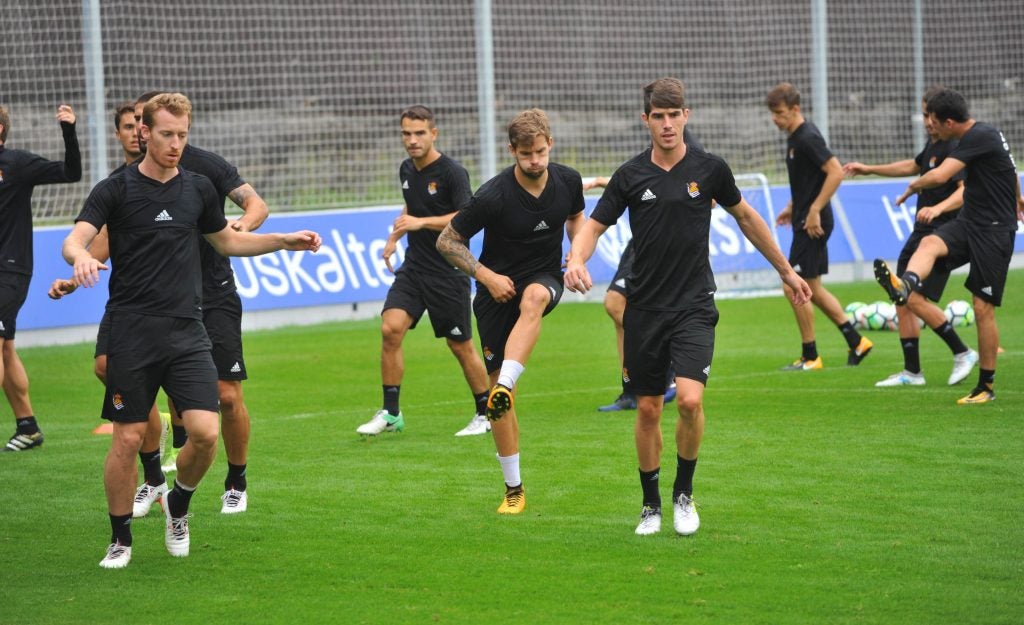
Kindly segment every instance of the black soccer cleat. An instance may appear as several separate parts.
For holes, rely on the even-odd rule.
[[[512,408],[513,400],[511,390],[500,384],[496,384],[491,390],[488,399],[486,407],[486,416],[488,420],[493,421],[499,420]]]
[[[886,292],[890,300],[898,306],[906,305],[909,295],[910,290],[906,283],[900,278],[892,273],[884,260],[880,259],[874,259],[874,273],[876,280],[879,284]]]
[[[2,451],[7,452],[11,452],[24,451],[40,447],[44,441],[43,433],[40,430],[32,434],[23,434],[17,433],[9,439]]]

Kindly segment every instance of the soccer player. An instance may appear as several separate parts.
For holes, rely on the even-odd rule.
[[[821,369],[824,365],[817,351],[812,304],[822,311],[839,329],[848,345],[847,365],[857,365],[870,353],[873,343],[856,330],[838,300],[824,286],[820,277],[828,273],[828,241],[834,226],[830,200],[842,181],[843,173],[840,163],[832,154],[815,125],[805,119],[801,111],[800,93],[792,84],[783,82],[769,91],[766,100],[774,124],[788,135],[786,160],[792,199],[776,218],[777,225],[793,224],[793,236],[788,261],[810,287],[813,295],[810,303],[798,303],[784,283],[784,289],[792,304],[802,342],[802,356],[782,369],[801,371]]]
[[[665,375],[671,363],[676,373],[678,420],[675,430],[677,471],[673,488],[674,528],[681,536],[696,533],[700,521],[693,502],[693,478],[704,428],[703,392],[711,371],[716,323],[719,316],[714,301],[716,286],[708,257],[712,202],[717,202],[736,219],[742,232],[777,270],[796,306],[809,301],[812,290],[787,262],[762,218],[741,196],[729,167],[721,158],[687,146],[682,137],[688,117],[682,81],[664,77],[643,88],[644,110],[641,118],[649,129],[653,145],[621,166],[612,177],[600,201],[573,241],[565,276],[566,288],[583,294],[593,286],[585,264],[595,250],[599,236],[627,210],[636,250],[628,303],[624,315],[624,379],[638,400],[635,437],[643,499],[638,536],[660,532],[662,516],[659,480],[662,446],[661,418]]]
[[[488,379],[482,360],[472,345],[472,321],[470,315],[470,279],[457,270],[437,251],[436,242],[439,234],[471,196],[468,173],[458,162],[439,152],[435,145],[438,133],[433,112],[425,106],[415,105],[403,110],[400,117],[402,142],[409,156],[400,166],[399,173],[405,204],[382,251],[382,256],[389,269],[394,271],[391,261],[399,240],[408,233],[408,245],[402,265],[397,271],[383,307],[381,330],[382,334],[381,371],[383,391],[383,407],[366,423],[356,428],[359,434],[376,435],[386,431],[402,431],[405,424],[399,401],[401,383],[404,373],[403,339],[409,329],[415,328],[423,313],[427,311],[436,337],[443,338],[460,365],[475,400],[474,416],[455,436],[481,435],[491,431],[485,413],[488,391]]]
[[[933,272],[953,269],[969,262],[970,268],[965,285],[972,294],[978,334],[979,378],[977,386],[967,395],[958,400],[957,404],[981,404],[995,400],[994,384],[999,338],[994,309],[1001,303],[1013,248],[1018,219],[1024,222],[1024,201],[1021,197],[1020,184],[1009,145],[1002,133],[989,124],[977,121],[970,116],[966,99],[954,89],[941,89],[927,99],[925,111],[931,117],[939,140],[959,142],[939,165],[913,180],[896,202],[901,203],[913,194],[945,184],[962,171],[966,171],[963,206],[957,218],[938,227],[934,233],[923,238],[901,275],[893,274],[883,260],[875,259],[875,276],[896,305],[906,305],[912,292],[920,292]]]
[[[904,369],[876,383],[876,387],[891,387],[908,385],[924,385],[926,381],[921,368],[919,349],[920,328],[917,319],[922,319],[947,345],[953,354],[953,368],[947,383],[954,386],[968,376],[978,360],[978,354],[964,344],[942,310],[934,303],[939,301],[949,277],[949,272],[944,266],[936,268],[918,290],[910,294],[906,304],[897,307],[899,336],[904,357]],[[963,202],[963,177],[961,172],[942,185],[931,189],[922,189],[918,195],[914,228],[900,252],[896,274],[901,274],[905,271],[910,258],[924,237],[932,233],[941,225],[955,219]],[[868,165],[858,162],[850,162],[843,166],[844,173],[851,176],[870,174],[892,177],[905,177],[925,173],[939,166],[957,144],[956,140],[946,141],[939,138],[934,119],[925,113],[924,124],[930,138],[922,150],[915,158],[878,165]],[[937,87],[926,92],[922,101],[922,111],[929,96],[938,92]]]
[[[516,384],[539,337],[543,317],[556,307],[564,290],[561,267],[563,231],[572,240],[583,220],[582,178],[577,171],[549,160],[554,143],[547,114],[539,109],[530,109],[517,114],[508,126],[508,150],[516,162],[480,187],[469,203],[451,221],[438,238],[437,248],[452,264],[478,281],[473,305],[487,370],[492,384],[486,407],[486,417],[492,421],[492,431],[507,492],[497,511],[501,514],[520,514],[527,504],[520,471],[519,422],[513,405]],[[468,246],[469,239],[483,229],[484,237],[480,259],[475,259]]]
[[[103,471],[112,531],[111,545],[100,565],[105,568],[122,568],[130,562],[132,501],[135,485],[135,455],[141,447],[149,412],[161,385],[176,401],[190,435],[178,458],[178,473],[174,487],[165,498],[165,545],[173,557],[189,555],[188,507],[193,493],[214,458],[218,431],[217,372],[202,319],[203,295],[197,229],[223,255],[256,255],[284,249],[317,251],[321,239],[314,231],[258,235],[233,228],[224,217],[216,191],[208,179],[179,166],[191,124],[191,102],[182,94],[162,94],[145,103],[141,133],[148,146],[144,159],[99,183],[92,191],[63,246],[63,256],[74,268],[74,280],[79,286],[94,287],[104,266],[87,249],[103,224],[108,226],[113,267],[106,310],[109,314],[109,345],[103,417],[113,422],[113,442]]]
[[[0,381],[15,418],[16,430],[4,447],[2,451],[23,451],[39,447],[45,442],[30,402],[28,375],[15,347],[16,322],[18,314],[27,296],[33,270],[32,198],[35,187],[39,185],[78,182],[82,175],[81,159],[75,124],[76,116],[71,106],[62,103],[56,111],[64,141],[65,151],[64,161],[51,161],[25,150],[5,148],[5,143],[11,127],[10,113],[0,105],[0,353]]]

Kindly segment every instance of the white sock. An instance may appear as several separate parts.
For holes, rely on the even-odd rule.
[[[506,485],[511,487],[520,486],[522,483],[520,472],[520,466],[519,462],[520,456],[518,452],[512,455],[504,457],[496,454],[501,467],[504,479]]]
[[[497,383],[502,385],[512,390],[526,367],[522,364],[514,360],[504,359],[502,364],[497,381]]]

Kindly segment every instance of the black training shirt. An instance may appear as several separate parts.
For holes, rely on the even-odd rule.
[[[1002,230],[1015,231],[1017,227],[1016,209],[1017,187],[1017,174],[1008,143],[1002,133],[988,123],[976,122],[960,139],[958,146],[950,152],[949,157],[959,160],[966,164],[964,204],[959,217],[974,224]]]
[[[86,221],[98,229],[107,224],[112,265],[107,311],[122,311],[163,316],[202,319],[202,279],[200,266],[198,233],[207,234],[222,231],[226,223],[217,193],[208,179],[178,167],[178,175],[165,183],[147,177],[133,164],[120,173],[110,176],[94,187],[76,221]]]
[[[915,161],[919,168],[919,173],[923,175],[939,166],[957,145],[957,140],[947,141],[940,140],[936,141],[929,139],[920,153],[916,156]],[[957,190],[959,181],[964,179],[965,175],[962,171],[944,184],[937,187],[923,190],[918,194],[917,205],[918,210],[924,207],[935,206],[948,198]],[[933,219],[931,223],[933,227],[952,220],[958,215],[959,209],[944,213]]]
[[[480,187],[467,205],[453,219],[450,226],[467,240],[481,230],[485,230],[480,262],[496,273],[509,276],[516,283],[539,273],[561,274],[564,225],[568,217],[582,212],[584,207],[581,175],[575,170],[557,163],[550,163],[548,167],[548,180],[540,197],[536,198],[522,187],[515,179],[514,166],[509,167]]]
[[[418,171],[410,157],[401,164],[399,172],[403,195],[408,214],[419,218],[444,216],[457,211],[467,203],[472,195],[467,171],[456,161],[442,154],[440,158]],[[402,266],[440,276],[465,278],[464,274],[455,269],[436,249],[436,242],[440,232],[425,228],[407,233],[407,247]]]
[[[705,306],[713,297],[716,287],[709,259],[709,242],[712,201],[731,208],[743,200],[731,170],[723,159],[688,145],[685,157],[668,172],[651,162],[652,152],[649,148],[621,166],[613,175],[591,217],[604,225],[612,226],[628,207],[635,257],[630,280],[629,306],[656,311],[675,311]]]
[[[787,156],[786,160],[792,199],[792,215],[791,220],[794,230],[803,229],[810,207],[822,189],[826,176],[821,167],[833,156],[820,132],[812,122],[805,121],[787,139]],[[829,232],[833,226],[833,215],[830,201],[820,212],[822,228]]]

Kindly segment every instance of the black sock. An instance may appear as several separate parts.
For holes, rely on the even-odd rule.
[[[964,344],[951,324],[947,321],[937,328],[933,328],[933,332],[941,338],[948,346],[954,355],[967,352],[969,348]]]
[[[900,339],[904,358],[905,370],[914,374],[920,374],[921,370],[920,365],[919,342],[919,338],[912,338],[909,337]]]
[[[991,391],[994,385],[995,370],[979,369],[979,379],[978,388],[984,388]]]
[[[186,489],[175,479],[173,487],[167,497],[167,504],[170,510],[170,516],[174,518],[180,518],[187,514],[191,498],[195,489]]]
[[[125,515],[116,515],[108,514],[112,531],[110,543],[118,543],[123,546],[128,547],[132,546],[132,534],[131,529],[132,513]]]
[[[687,497],[691,497],[693,492],[693,477],[698,459],[688,460],[677,455],[677,473],[673,487],[673,501],[675,501],[680,493],[684,493]]]
[[[901,277],[911,292],[918,290],[921,282],[920,277],[916,273],[911,271],[907,271]]]
[[[396,385],[383,385],[383,407],[391,416],[397,416],[400,411],[399,406],[400,386]]]
[[[802,358],[807,361],[811,361],[817,359],[818,355],[815,341],[810,341],[812,342],[802,344]]]
[[[16,426],[17,434],[22,434],[29,435],[34,434],[40,431],[38,425],[34,416],[28,416],[16,420]]]
[[[187,433],[185,427],[182,425],[172,425],[173,447],[177,449],[183,447],[187,440]]]
[[[161,468],[161,459],[159,449],[149,452],[139,452],[139,456],[144,472],[144,480],[151,486],[157,486],[165,482],[166,478]]]
[[[839,330],[841,331],[850,349],[855,349],[859,344],[862,338],[859,332],[854,328],[852,323],[848,320],[843,323],[838,325]]]
[[[225,491],[232,489],[239,491],[245,491],[247,487],[246,472],[247,464],[236,465],[229,462],[227,477],[224,484]]]
[[[659,477],[660,467],[648,472],[639,469],[640,480],[643,493],[643,505],[660,509],[661,505],[661,501],[659,489]]]
[[[486,415],[486,408],[487,400],[489,395],[489,391],[485,391],[479,394],[475,394],[474,396],[476,415]]]

